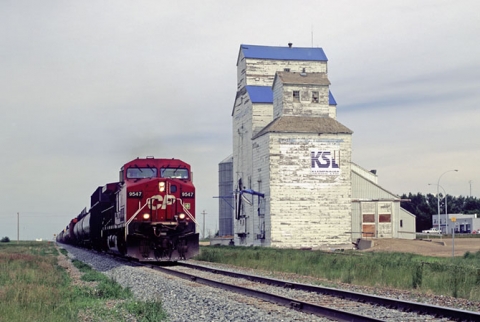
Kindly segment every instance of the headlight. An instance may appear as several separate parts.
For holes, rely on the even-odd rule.
[[[186,216],[184,213],[180,213],[179,215],[179,219],[182,220],[184,220]]]
[[[148,213],[144,213],[143,215],[143,219],[146,220],[150,219],[150,214]]]
[[[165,191],[165,182],[159,182],[159,191],[161,192]]]

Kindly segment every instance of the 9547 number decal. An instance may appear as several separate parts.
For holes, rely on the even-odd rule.
[[[181,192],[181,197],[184,198],[194,198],[194,192]]]
[[[142,191],[129,191],[128,193],[128,197],[131,198],[141,198],[142,196]]]

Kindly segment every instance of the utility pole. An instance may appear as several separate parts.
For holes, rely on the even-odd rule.
[[[442,233],[443,234],[441,227],[440,205],[439,193],[440,181],[443,175],[449,172],[458,172],[457,168],[453,170],[448,170],[442,173],[439,177],[437,183],[437,199],[438,217],[438,228]],[[445,214],[446,220],[446,230],[448,229],[448,216],[449,215]],[[448,234],[448,232],[449,231],[445,231],[446,234]]]
[[[19,212],[17,212],[17,243],[19,243]]]
[[[205,217],[206,213],[204,209],[202,213],[203,217],[203,229],[202,238],[205,239]]]

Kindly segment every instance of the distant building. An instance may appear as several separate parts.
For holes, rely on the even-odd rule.
[[[452,234],[454,227],[455,229],[455,233],[465,233],[480,232],[480,218],[478,218],[477,214],[450,214],[446,215],[444,214],[440,214],[440,228],[443,233],[448,234]],[[432,215],[432,227],[439,228],[438,218],[439,218],[438,214]],[[454,221],[451,220],[454,219]]]
[[[336,120],[336,102],[329,89],[330,82],[327,73],[327,57],[321,48],[272,47],[266,46],[241,45],[237,62],[237,91],[232,113],[233,123],[232,131],[233,147],[232,163],[222,161],[219,166],[232,167],[231,178],[221,177],[219,183],[221,195],[227,191],[227,181],[234,183],[230,189],[232,203],[229,209],[223,206],[220,199],[220,219],[227,223],[225,212],[229,211],[233,221],[235,245],[252,245],[297,248],[350,248],[356,239],[362,237],[386,237],[415,238],[415,216],[400,209],[400,198],[380,187],[376,175],[359,167],[351,162],[352,152],[351,144],[353,131]],[[220,235],[227,235],[228,228],[220,229]]]

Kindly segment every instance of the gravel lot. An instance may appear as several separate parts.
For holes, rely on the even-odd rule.
[[[452,238],[439,238],[410,240],[402,239],[373,239],[374,246],[372,248],[364,250],[361,252],[376,251],[384,251],[397,252],[414,253],[427,256],[448,257],[452,256],[453,243]],[[468,251],[472,253],[475,253],[480,250],[480,238],[455,238],[454,243],[454,252],[455,256],[463,256]]]

